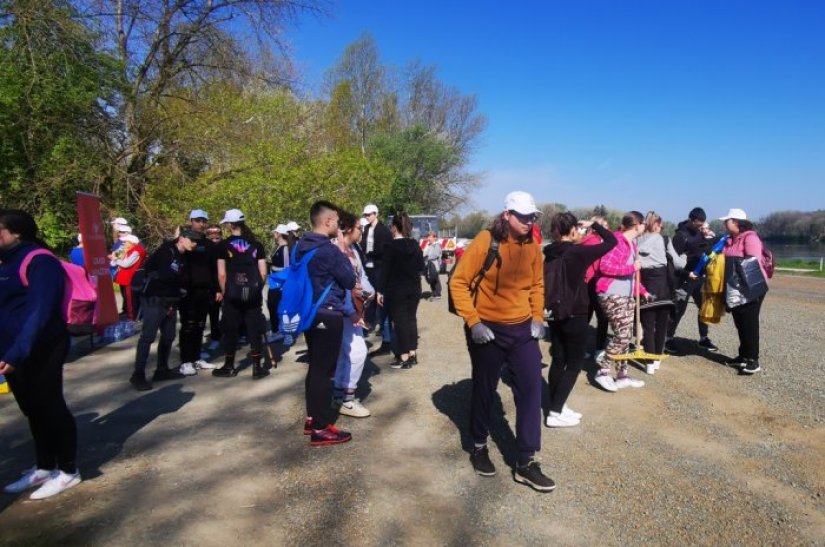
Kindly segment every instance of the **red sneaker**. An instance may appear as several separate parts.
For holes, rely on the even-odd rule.
[[[319,430],[312,430],[310,442],[310,446],[321,446],[344,443],[351,440],[352,436],[349,432],[340,430],[332,425],[328,425],[325,429]]]

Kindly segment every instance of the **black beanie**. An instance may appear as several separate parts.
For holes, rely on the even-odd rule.
[[[689,220],[699,220],[703,222],[706,221],[706,214],[704,210],[700,207],[695,207],[690,211],[689,216]]]

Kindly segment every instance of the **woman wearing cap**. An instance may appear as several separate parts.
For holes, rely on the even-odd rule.
[[[223,296],[223,344],[225,356],[224,366],[211,372],[215,377],[233,377],[237,375],[237,370],[234,365],[240,327],[242,323],[246,326],[248,339],[250,343],[253,372],[252,377],[257,380],[268,375],[269,371],[262,367],[263,334],[265,322],[262,311],[263,297],[262,293],[264,281],[267,276],[266,254],[264,248],[246,224],[244,215],[239,209],[231,209],[226,212],[220,224],[228,224],[231,235],[219,245],[217,266],[219,283]]]
[[[607,356],[626,354],[629,349],[634,327],[635,298],[641,293],[641,297],[648,298],[648,293],[643,284],[638,282],[638,292],[636,288],[636,276],[642,265],[637,257],[636,238],[644,232],[644,218],[639,211],[630,211],[624,215],[621,221],[621,230],[614,233],[618,245],[600,259],[596,290],[601,306],[615,334],[605,349]],[[644,386],[645,382],[629,377],[627,360],[616,360],[615,365],[617,374],[614,380],[609,367],[602,364],[594,379],[604,390],[612,392],[628,387],[639,388]]]
[[[542,401],[541,354],[538,342],[544,335],[543,307],[544,303],[543,263],[541,249],[532,239],[532,228],[540,213],[529,193],[517,191],[506,195],[504,211],[495,219],[490,229],[480,232],[468,247],[458,264],[449,283],[456,310],[465,322],[465,333],[472,366],[471,432],[474,445],[471,461],[476,473],[483,476],[495,475],[496,471],[488,452],[487,445],[497,386],[505,363],[511,373],[511,384],[516,406],[516,442],[519,454],[514,479],[539,491],[548,492],[555,488],[555,483],[543,473],[533,456],[540,450]],[[482,274],[489,253],[496,257],[487,271]]]
[[[765,294],[759,297],[730,309],[739,338],[739,348],[737,357],[728,360],[727,364],[737,367],[744,374],[753,374],[761,370],[759,361],[760,339],[760,331],[759,318],[761,307]],[[747,218],[745,211],[733,208],[721,219],[730,237],[726,242],[723,253],[726,257],[735,258],[757,257],[760,271],[767,285],[768,276],[764,266],[763,253],[764,246],[753,225]],[[726,260],[726,277],[731,274],[733,266],[733,260]]]
[[[139,302],[134,298],[131,285],[132,279],[143,263],[146,257],[146,251],[140,244],[139,239],[130,233],[121,237],[122,249],[118,254],[118,258],[111,261],[111,265],[117,268],[114,280],[116,284],[120,286],[122,292],[125,296],[124,300],[126,304],[126,308],[129,319],[134,321],[137,318],[139,310]]]
[[[20,409],[27,419],[34,444],[35,465],[14,482],[5,486],[5,493],[15,494],[40,486],[31,494],[30,499],[43,499],[57,494],[78,484],[81,480],[77,465],[77,432],[75,419],[66,404],[63,393],[63,367],[70,343],[61,307],[65,285],[65,276],[58,260],[50,253],[29,257],[32,252],[42,253],[45,246],[37,236],[38,226],[30,214],[18,210],[1,210],[0,215],[0,374],[5,375]],[[20,448],[9,446],[4,453],[9,457]],[[30,260],[24,272],[20,272],[26,259]],[[22,273],[26,274],[27,285],[23,285]]]
[[[276,272],[281,271],[289,266],[290,262],[290,254],[297,240],[295,233],[289,230],[289,224],[279,224],[273,231],[273,237],[277,246],[270,260],[270,272]],[[279,332],[280,318],[277,312],[278,306],[281,300],[282,292],[280,287],[277,288],[270,286],[268,290],[267,299],[267,305],[270,319],[271,333],[267,340],[270,343],[280,340],[282,336]]]

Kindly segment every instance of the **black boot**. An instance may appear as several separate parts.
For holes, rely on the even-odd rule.
[[[225,354],[225,361],[223,366],[219,368],[212,371],[212,375],[216,377],[234,377],[237,375],[237,371],[234,367],[235,354]]]
[[[267,376],[270,374],[270,370],[265,369],[262,363],[262,355],[251,354],[251,358],[252,362],[253,370],[252,376],[253,380],[258,380]]]

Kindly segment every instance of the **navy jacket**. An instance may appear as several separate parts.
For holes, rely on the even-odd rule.
[[[328,285],[332,282],[331,290],[322,304],[323,308],[344,312],[345,292],[354,288],[356,280],[355,273],[349,260],[344,253],[334,245],[328,237],[314,232],[307,232],[297,244],[296,259],[300,261],[304,254],[313,249],[318,249],[307,267],[308,272],[313,284],[313,300],[317,299]]]
[[[28,267],[27,275],[29,286],[24,288],[19,275],[19,268],[26,255],[39,247],[31,243],[22,243],[11,249],[0,252],[0,359],[18,368],[24,365],[35,344],[39,345],[48,344],[66,331],[66,324],[63,315],[62,305],[65,288],[65,274],[58,260],[49,256],[38,256],[33,258]]]

